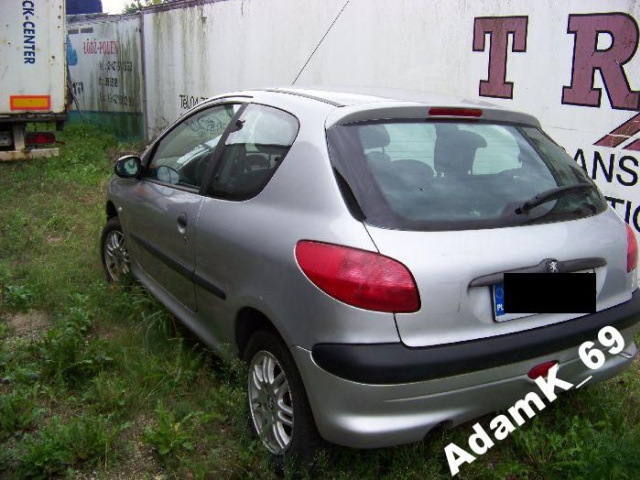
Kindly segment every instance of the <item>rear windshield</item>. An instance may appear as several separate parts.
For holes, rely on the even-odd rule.
[[[358,123],[335,126],[327,132],[331,159],[347,202],[367,223],[386,228],[413,230],[453,230],[491,228],[515,225],[553,222],[580,218],[600,213],[606,209],[606,202],[591,180],[558,145],[537,128],[503,124],[401,120],[394,121]],[[523,204],[541,193],[548,193],[552,189],[576,184],[590,184],[585,188],[568,189],[532,208],[522,208]]]

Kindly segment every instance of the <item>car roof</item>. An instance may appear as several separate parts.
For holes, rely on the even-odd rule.
[[[539,121],[531,115],[507,109],[482,100],[474,100],[428,92],[400,89],[369,87],[309,86],[284,86],[286,87],[268,88],[234,93],[233,96],[250,96],[255,98],[267,96],[276,102],[279,95],[286,95],[298,98],[306,108],[325,108],[330,107],[326,120],[326,129],[338,124],[395,118],[424,119],[429,117],[429,107],[444,107],[482,110],[482,116],[479,120],[521,124],[540,127]],[[455,115],[439,116],[438,120],[455,120],[460,118]]]
[[[351,87],[329,86],[315,86],[297,87],[293,86],[268,89],[269,91],[303,96],[321,101],[333,103],[337,106],[352,106],[380,102],[396,101],[437,105],[446,104],[451,105],[464,104],[468,106],[496,106],[485,102],[468,100],[463,98],[435,93],[412,90],[375,87]]]

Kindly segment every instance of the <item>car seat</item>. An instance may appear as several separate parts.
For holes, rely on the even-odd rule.
[[[482,148],[487,146],[486,140],[480,135],[476,133],[459,129],[458,125],[445,123],[436,125],[436,138],[434,150],[434,163],[435,169],[439,176],[453,176],[470,175],[472,170],[476,152],[478,148]]]

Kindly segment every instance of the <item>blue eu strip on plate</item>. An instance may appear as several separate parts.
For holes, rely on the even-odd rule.
[[[509,313],[505,312],[505,297],[504,284],[500,283],[492,286],[492,294],[494,314],[494,320],[497,322],[504,322],[533,315],[533,313]]]
[[[500,284],[493,285],[494,309],[494,313],[495,317],[499,317],[505,315],[504,308],[504,286],[501,282]]]

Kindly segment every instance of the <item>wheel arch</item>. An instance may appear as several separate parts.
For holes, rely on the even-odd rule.
[[[117,210],[114,204],[111,200],[108,200],[106,206],[106,212],[107,220],[111,219],[109,218],[117,217]]]
[[[239,357],[242,358],[250,338],[253,334],[259,330],[264,329],[268,330],[276,335],[286,344],[285,340],[269,317],[259,310],[252,307],[244,307],[237,313],[235,324],[235,341]]]

